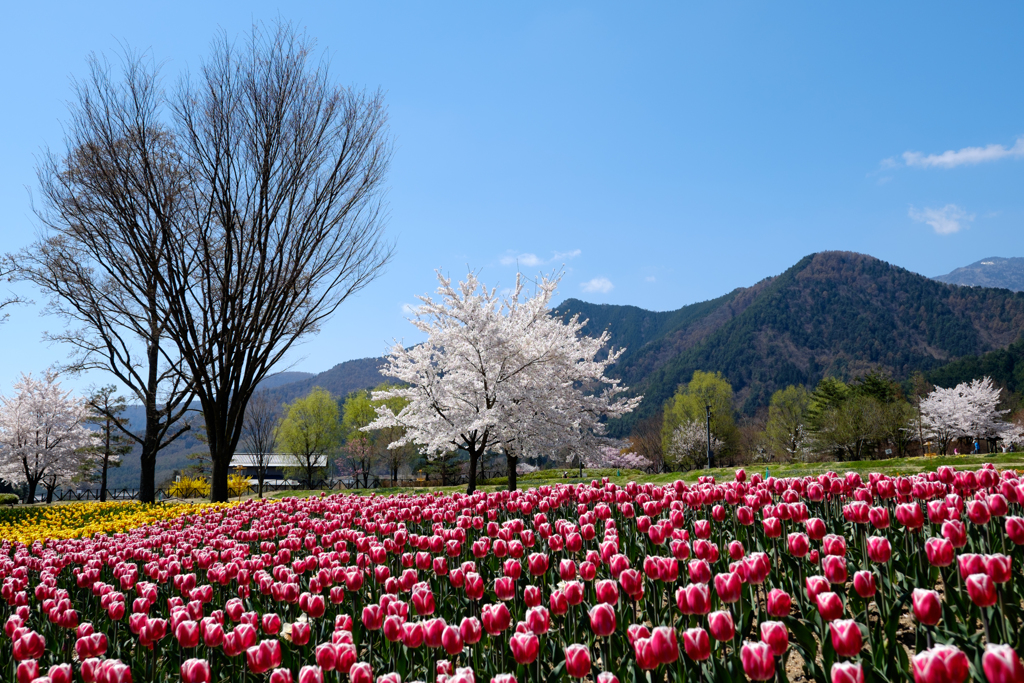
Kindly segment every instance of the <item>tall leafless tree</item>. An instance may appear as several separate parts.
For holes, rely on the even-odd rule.
[[[89,78],[75,84],[63,153],[45,152],[37,168],[42,201],[35,211],[44,228],[38,240],[20,253],[8,256],[15,278],[31,281],[49,296],[48,311],[65,319],[66,329],[48,336],[49,340],[68,344],[73,349],[70,361],[61,369],[75,371],[102,369],[111,372],[145,408],[145,425],[132,427],[108,414],[129,439],[141,445],[140,500],[153,502],[155,463],[158,452],[189,429],[183,418],[194,395],[176,345],[168,341],[167,314],[158,283],[160,270],[169,264],[165,251],[169,235],[184,232],[181,221],[189,216],[190,170],[174,148],[174,135],[160,118],[162,100],[156,67],[142,57],[128,53],[123,60],[123,79],[113,79],[108,62],[91,57]]]
[[[276,448],[277,438],[277,430],[280,419],[280,406],[268,397],[266,391],[256,391],[247,405],[243,425],[242,445],[248,455],[249,462],[256,471],[259,498],[263,496],[263,488],[270,459]]]
[[[332,84],[326,62],[311,59],[311,41],[289,25],[279,24],[271,28],[255,27],[247,44],[239,50],[223,35],[197,78],[183,80],[173,101],[177,151],[187,162],[193,203],[185,231],[166,226],[167,267],[161,271],[159,289],[166,299],[170,329],[202,407],[213,465],[212,500],[226,501],[229,464],[243,431],[246,406],[258,384],[297,341],[312,333],[347,299],[381,274],[393,250],[384,240],[383,184],[391,153],[382,93],[367,95]]]

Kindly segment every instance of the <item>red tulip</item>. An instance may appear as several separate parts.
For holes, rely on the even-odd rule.
[[[856,621],[846,619],[834,620],[829,624],[832,644],[837,654],[842,657],[853,657],[859,654],[863,646],[861,631]]]
[[[565,595],[562,591],[555,590],[550,596],[549,601],[551,613],[557,616],[565,614],[568,611],[569,605]]]
[[[985,571],[994,583],[1005,583],[1011,580],[1012,574],[1012,559],[1002,554],[984,556]]]
[[[574,606],[580,604],[583,600],[583,585],[578,581],[572,581],[564,584],[562,591],[569,605]]]
[[[416,649],[423,645],[425,636],[423,622],[408,622],[403,624],[402,629],[402,642],[405,647],[412,649]]]
[[[963,553],[957,556],[957,560],[958,570],[963,580],[973,574],[984,573],[985,569],[983,556],[972,553]]]
[[[362,613],[362,621],[365,628],[371,631],[376,631],[382,628],[384,615],[379,605],[371,604],[364,607]]]
[[[505,673],[500,673],[495,676],[491,679],[491,683],[518,683],[516,679],[513,674]]]
[[[46,641],[40,634],[34,631],[28,631],[15,640],[13,644],[13,656],[15,660],[20,661],[28,659],[39,659],[45,651]]]
[[[464,587],[467,598],[471,600],[478,600],[482,598],[484,593],[484,585],[482,577],[474,572],[465,574],[464,581]]]
[[[620,574],[618,579],[623,590],[632,600],[637,601],[642,599],[644,593],[643,578],[641,574],[635,569],[625,569]]]
[[[912,593],[912,605],[915,618],[920,622],[926,625],[932,626],[938,623],[941,617],[942,608],[938,593],[932,590],[920,589],[915,588]]]
[[[573,644],[568,646],[565,650],[566,671],[571,678],[583,678],[590,673],[591,665],[591,659],[589,650],[585,645],[579,644]]]
[[[988,506],[984,501],[976,500],[972,500],[967,503],[967,517],[974,525],[985,525],[990,521],[991,515]]]
[[[764,518],[762,522],[765,536],[769,538],[778,538],[781,534],[782,528],[780,519],[775,517]]]
[[[336,668],[338,657],[336,646],[332,643],[324,643],[317,646],[315,650],[315,659],[317,666],[326,671],[332,671]]]
[[[449,656],[453,656],[462,652],[464,646],[462,637],[459,629],[451,625],[446,625],[443,630],[441,637],[441,644],[445,651]]]
[[[1015,545],[1024,545],[1024,518],[1014,516],[1012,517],[1006,517],[1004,525],[1006,534]]]
[[[690,584],[685,587],[685,595],[687,606],[686,614],[693,614],[700,615],[707,614],[710,610],[711,603],[709,587],[705,584]]]
[[[967,542],[967,535],[965,526],[958,520],[947,520],[942,524],[941,531],[943,537],[951,542],[954,548],[961,548],[965,546]]]
[[[773,679],[775,675],[775,664],[772,649],[766,642],[748,642],[743,643],[741,651],[741,660],[744,671],[750,679],[758,681],[767,681]]]
[[[844,608],[840,598],[836,593],[827,591],[817,594],[815,599],[818,610],[823,620],[830,622],[840,618],[844,612]]]
[[[688,562],[688,572],[691,583],[709,583],[711,580],[711,571],[707,561],[696,559]]]
[[[897,505],[896,510],[896,517],[898,522],[909,530],[915,530],[921,528],[924,523],[924,517],[921,507],[916,503],[905,503]]]
[[[512,600],[515,596],[515,582],[511,577],[505,576],[503,577],[498,577],[495,581],[494,589],[495,595],[498,600],[505,601]]]
[[[823,572],[825,576],[831,584],[845,584],[848,579],[847,563],[845,557],[836,555],[829,555],[823,558],[822,563]]]
[[[619,679],[612,673],[608,672],[602,672],[598,674],[597,683],[619,683]]]
[[[844,537],[833,534],[829,534],[823,539],[822,548],[825,555],[832,556],[845,556],[847,551],[846,541]]]
[[[299,674],[298,683],[324,683],[324,678],[322,669],[318,666],[312,666],[306,665],[301,668]]]
[[[675,629],[668,626],[660,626],[653,629],[650,639],[650,645],[655,657],[660,664],[670,664],[674,662],[678,659],[678,642]]]
[[[877,563],[884,564],[889,562],[891,558],[891,544],[887,538],[878,536],[872,536],[867,538],[867,544],[868,556],[871,561]]]
[[[702,628],[691,628],[684,631],[683,636],[684,649],[688,657],[695,661],[704,661],[710,657],[710,642],[707,631]]]
[[[619,595],[618,586],[614,580],[603,579],[599,580],[595,583],[595,589],[597,597],[597,601],[601,603],[605,603],[613,605],[617,604]]]
[[[510,642],[510,648],[517,664],[528,664],[532,663],[536,660],[539,650],[539,639],[532,632],[522,633],[517,632],[512,635]]]
[[[853,580],[854,589],[860,597],[866,599],[874,596],[877,590],[875,576],[871,571],[863,570],[855,573]]]
[[[531,553],[528,558],[528,568],[531,575],[538,576],[545,574],[547,572],[549,564],[549,558],[546,554],[538,553]]]
[[[789,615],[791,611],[792,601],[790,595],[783,590],[775,588],[768,593],[767,600],[767,612],[769,616],[776,617],[784,617]]]
[[[485,631],[492,636],[496,635],[507,629],[511,621],[511,616],[509,611],[504,603],[497,603],[483,606],[481,622]]]
[[[955,552],[952,543],[945,538],[928,538],[925,544],[925,550],[928,561],[932,566],[945,567],[950,565],[953,561]]]
[[[33,659],[21,661],[18,665],[16,671],[16,677],[17,683],[30,683],[39,677],[40,671],[38,662]]]
[[[708,620],[710,633],[716,640],[721,642],[733,640],[735,633],[735,626],[730,612],[726,611],[718,611],[708,614]]]
[[[373,676],[370,664],[365,662],[359,662],[354,664],[353,664],[349,672],[349,677],[350,683],[373,683]]]
[[[966,655],[954,646],[944,645],[937,645],[913,656],[911,666],[915,683],[963,683],[969,673],[969,664]]]
[[[200,635],[200,631],[199,624],[194,621],[187,620],[179,623],[176,628],[174,634],[176,639],[182,648],[189,649],[197,647],[199,643]]]
[[[806,556],[810,549],[809,537],[803,533],[790,533],[787,538],[787,544],[790,554],[798,558],[802,558]]]
[[[831,683],[864,683],[864,673],[861,664],[849,662],[837,662],[833,664],[831,671]]]
[[[570,581],[576,578],[577,570],[575,562],[571,559],[562,559],[559,564],[559,577],[564,581]],[[531,574],[532,572],[532,564],[531,566]]]
[[[307,622],[296,622],[292,624],[291,631],[291,640],[294,645],[303,646],[308,645],[311,635],[311,625]]]
[[[605,603],[597,603],[589,612],[590,622],[591,628],[594,634],[599,637],[606,637],[614,633],[616,626],[615,612],[613,607],[609,604]]]
[[[767,577],[770,571],[770,562],[768,556],[762,552],[757,552],[746,556],[743,560],[743,566],[746,573],[746,578],[747,582],[753,585],[761,585]]]
[[[806,532],[811,540],[819,541],[823,539],[827,532],[824,522],[819,518],[809,518],[804,522]]]
[[[269,679],[269,683],[293,683],[293,677],[290,669],[282,668],[277,668],[272,671]]]
[[[280,666],[281,662],[281,652],[280,641],[276,640],[264,640],[246,650],[246,662],[250,671],[259,674]]]
[[[994,582],[988,575],[979,573],[968,576],[965,583],[968,594],[973,603],[980,607],[989,607],[995,604],[997,600],[997,594]]]
[[[741,596],[742,584],[738,575],[734,573],[724,572],[715,575],[714,579],[715,589],[721,601],[728,604],[737,602]]]
[[[1024,679],[1024,667],[1019,656],[1010,645],[996,644],[988,644],[982,659],[982,666],[989,683],[1021,683]]]
[[[781,656],[788,648],[789,643],[788,636],[788,631],[786,627],[782,622],[772,621],[761,621],[760,626],[761,641],[770,646],[774,655]]]
[[[438,648],[442,646],[442,638],[446,624],[443,619],[432,619],[422,622],[424,634],[424,644],[429,648]]]

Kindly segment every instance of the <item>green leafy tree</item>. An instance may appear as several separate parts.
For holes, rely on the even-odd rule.
[[[84,461],[86,469],[82,473],[83,480],[100,484],[100,501],[105,503],[107,496],[108,468],[121,466],[123,457],[132,451],[133,443],[124,435],[127,428],[126,420],[120,416],[126,408],[126,399],[122,396],[115,396],[117,388],[113,384],[99,389],[88,399],[90,414],[86,421],[97,426],[99,433],[99,442],[85,450],[91,456]]]
[[[690,423],[705,424],[707,407],[711,408],[711,430],[713,438],[721,442],[723,451],[731,451],[737,441],[737,429],[734,418],[732,385],[718,372],[707,372],[696,370],[689,383],[682,387],[665,406],[662,428],[662,441],[663,451],[667,454],[674,449],[674,442],[677,438],[677,428],[685,427],[688,432]]]
[[[775,392],[771,399],[768,411],[768,418],[765,429],[768,449],[775,457],[790,459],[801,459],[809,440],[804,415],[810,403],[811,395],[804,386],[790,386]]]
[[[347,397],[343,407],[342,430],[346,443],[347,468],[355,475],[363,477],[364,486],[368,486],[370,472],[375,464],[382,463],[386,465],[393,484],[397,482],[399,468],[415,456],[415,446],[407,443],[390,449],[389,445],[400,441],[405,434],[405,428],[395,425],[367,431],[365,427],[376,419],[376,412],[379,407],[386,406],[396,415],[409,403],[406,398],[395,396],[386,399],[372,400],[374,392],[384,392],[396,389],[397,385],[385,382],[370,391],[355,391]]]
[[[311,487],[324,470],[323,459],[334,451],[339,446],[341,438],[341,428],[338,403],[329,392],[320,387],[314,387],[306,396],[284,406],[285,417],[278,429],[277,440],[284,450],[294,457],[298,468],[302,471],[306,484]]]

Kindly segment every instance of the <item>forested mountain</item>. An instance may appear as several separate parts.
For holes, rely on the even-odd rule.
[[[378,357],[352,360],[341,363],[326,371],[306,377],[298,381],[268,388],[267,392],[274,400],[283,403],[292,401],[307,394],[313,387],[321,387],[336,397],[342,399],[352,392],[377,386],[386,379],[378,371],[384,360]]]
[[[853,377],[880,366],[900,380],[919,370],[932,370],[951,360],[1006,348],[1024,331],[1024,295],[1001,289],[959,287],[941,283],[868,256],[845,252],[824,252],[808,256],[782,274],[716,299],[666,313],[650,313],[634,307],[589,304],[570,298],[558,308],[566,316],[577,312],[588,319],[591,334],[608,329],[614,344],[628,349],[612,372],[645,398],[640,411],[612,427],[614,434],[625,434],[636,419],[654,413],[696,369],[722,372],[736,390],[737,405],[747,414],[766,404],[774,391],[790,384],[814,385],[824,376]]]
[[[990,257],[964,267],[958,268],[947,274],[933,278],[939,281],[952,284],[981,287],[1003,288],[1015,291],[1024,291],[1024,258],[1020,257],[1005,258],[1001,257]]]

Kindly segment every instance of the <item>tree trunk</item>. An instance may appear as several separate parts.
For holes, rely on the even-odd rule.
[[[230,468],[230,454],[217,452],[215,454],[215,447],[211,440],[212,479],[211,490],[211,502],[228,502],[229,498],[228,481],[228,476]],[[221,450],[218,446],[216,450]]]
[[[50,486],[52,485],[45,485],[46,493],[46,503],[51,505],[53,498],[53,494],[57,485]]]
[[[107,477],[109,460],[109,455],[104,454],[101,472],[101,479],[100,502],[106,502]]]
[[[28,494],[25,502],[28,504],[34,504],[38,480],[34,480],[29,478],[27,482],[28,488]]]
[[[258,467],[257,470],[258,492],[258,497],[262,499],[263,497],[263,489],[265,477],[265,471],[263,467]]]
[[[517,486],[517,467],[518,457],[514,457],[506,453],[508,474],[508,491],[515,491]]]
[[[475,492],[476,488],[476,476],[478,459],[483,449],[468,450],[470,458],[469,480],[467,488],[467,494],[471,494]]]
[[[155,453],[148,451],[144,445],[142,454],[140,458],[141,469],[139,491],[139,500],[143,503],[155,503]]]

